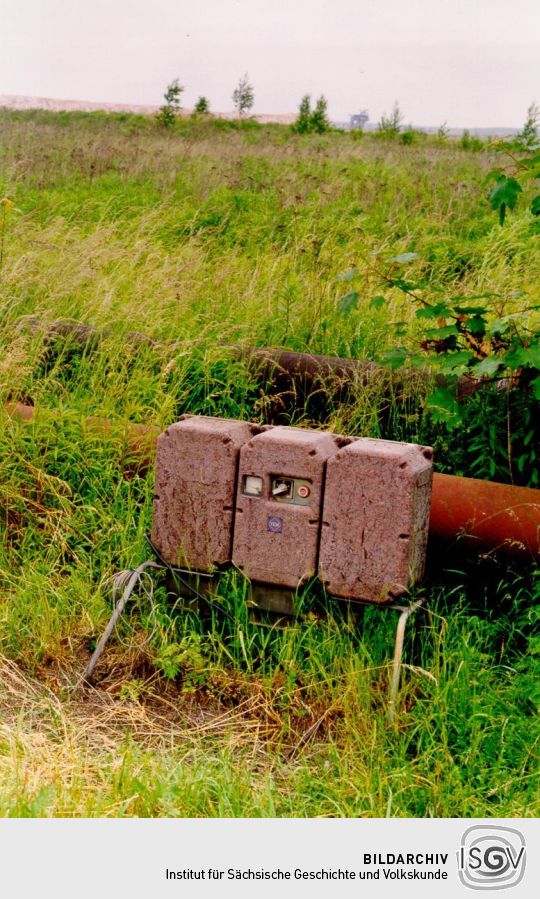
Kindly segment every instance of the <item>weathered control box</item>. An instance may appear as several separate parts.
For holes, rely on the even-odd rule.
[[[382,440],[359,438],[339,450],[328,462],[327,467],[319,561],[319,577],[330,594],[349,599],[361,599],[376,603],[387,602],[406,592],[410,585],[421,579],[424,571],[431,499],[432,473],[432,449],[425,447]]]
[[[250,578],[256,590],[263,588],[273,597],[274,609],[280,606],[279,591],[290,591],[317,576],[329,593],[345,599],[378,603],[390,602],[405,591],[423,575],[431,499],[432,457],[431,448],[380,440],[341,437],[322,431],[288,427],[261,427],[242,422],[188,415],[158,437],[157,463],[152,541],[167,564],[207,574],[232,562]]]
[[[207,573],[231,560],[237,470],[240,449],[260,428],[245,422],[199,416],[185,416],[158,437],[153,515],[152,541],[162,557],[169,565]]]
[[[333,435],[317,431],[290,427],[274,427],[254,437],[241,448],[233,547],[233,561],[251,580],[295,589],[300,584],[315,576],[317,571],[320,520],[326,464],[337,448]]]

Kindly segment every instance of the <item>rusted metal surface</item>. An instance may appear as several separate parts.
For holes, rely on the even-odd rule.
[[[394,371],[387,367],[372,361],[304,353],[276,347],[230,346],[229,351],[238,358],[245,359],[249,367],[261,381],[268,383],[285,405],[299,405],[324,406],[329,402],[346,402],[358,389],[373,388],[383,397],[391,391],[395,401],[399,401],[406,382],[427,385],[446,386],[449,382],[444,374],[431,372],[427,367],[411,369],[399,368]],[[490,382],[465,373],[458,379],[456,393],[458,401],[487,386]],[[500,379],[497,383],[497,390],[507,391],[511,385],[509,379]]]
[[[322,381],[333,380],[344,383],[359,379],[363,383],[367,382],[371,376],[380,372],[382,367],[378,364],[370,361],[366,361],[292,351],[276,347],[238,347],[234,346],[230,349],[237,355],[242,355],[254,362],[262,373],[270,377],[277,371],[281,370],[296,382],[304,378],[314,379],[319,377]]]
[[[109,437],[113,434],[119,438],[124,449],[122,462],[125,471],[131,474],[143,474],[154,464],[156,443],[161,429],[157,426],[128,422],[122,423],[105,418],[90,416],[83,421],[84,432],[88,435],[99,437]],[[18,402],[6,404],[6,410],[13,418],[23,421],[31,422],[35,417],[37,410],[34,406]]]
[[[508,557],[536,559],[540,558],[540,491],[533,489],[437,473],[434,477],[430,522],[430,533],[433,537],[446,541],[460,540],[481,551],[495,552]]]
[[[104,436],[118,435],[125,446],[124,459],[124,466],[129,472],[141,474],[149,469],[154,462],[156,441],[161,430],[156,426],[128,422],[121,424],[108,419],[91,416],[85,419],[84,430],[87,435]]]
[[[19,332],[33,336],[41,336],[46,343],[50,343],[59,338],[67,339],[84,349],[92,349],[97,347],[102,340],[114,335],[114,331],[109,328],[99,328],[76,321],[65,319],[58,319],[51,321],[47,321],[35,316],[25,316],[18,321],[16,327]],[[136,348],[144,346],[157,347],[159,343],[144,333],[136,331],[128,331],[123,334],[123,342]]]
[[[430,525],[430,537],[447,542],[461,541],[480,552],[494,553],[505,557],[532,561],[540,559],[540,491],[533,489],[450,475],[435,473],[433,479]],[[127,424],[125,431],[129,463],[133,470],[143,473],[153,464],[158,430],[155,426]],[[34,417],[35,407],[12,402],[6,407],[13,417],[28,421]],[[97,429],[100,421],[104,433],[110,432],[112,425],[107,419],[90,419],[89,427]]]
[[[28,421],[34,417],[35,411],[34,406],[29,405],[18,402],[16,403],[8,403],[6,407],[9,414],[13,417],[21,420]]]
[[[292,409],[309,407],[314,416],[323,416],[332,403],[345,402],[360,388],[374,387],[383,396],[391,390],[395,399],[399,399],[405,380],[446,385],[447,379],[441,373],[434,375],[427,369],[394,370],[372,361],[322,355],[295,351],[280,347],[257,347],[241,345],[221,345],[220,349],[243,361],[276,400],[273,412],[275,423],[279,422],[280,410],[288,413]],[[59,338],[88,351],[96,349],[102,341],[115,333],[111,328],[100,328],[67,319],[47,321],[35,316],[20,318],[16,325],[18,332],[42,337],[48,353]],[[121,336],[126,346],[135,351],[143,347],[170,352],[174,347],[174,343],[160,343],[142,332],[128,331]],[[465,374],[458,380],[457,395],[459,399],[485,387],[488,382]],[[503,378],[497,385],[498,390],[507,390],[511,383]]]

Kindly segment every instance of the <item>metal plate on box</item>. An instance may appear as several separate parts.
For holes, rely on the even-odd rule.
[[[267,531],[273,534],[282,533],[283,529],[283,519],[277,516],[269,516],[267,519]]]

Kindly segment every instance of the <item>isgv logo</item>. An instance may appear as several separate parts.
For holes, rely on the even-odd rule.
[[[462,884],[468,888],[480,890],[500,890],[512,887],[520,883],[525,873],[526,857],[526,849],[525,840],[520,831],[509,827],[484,825],[476,825],[467,829],[462,836],[460,848],[457,855],[459,877]]]

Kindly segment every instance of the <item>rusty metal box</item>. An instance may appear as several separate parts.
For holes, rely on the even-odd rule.
[[[430,511],[432,474],[432,450],[427,447],[375,439],[359,438],[342,448],[328,461],[323,509],[319,562],[319,577],[329,593],[347,599],[382,603],[391,601],[404,592],[423,575]]]
[[[164,560],[172,566],[184,567],[203,572],[209,572],[231,560],[232,538],[239,448],[261,429],[246,422],[198,416],[186,416],[158,436],[153,517],[152,541]]]
[[[250,439],[241,449],[237,494],[233,552],[233,561],[251,580],[293,589],[316,574],[321,510],[326,462],[337,450],[337,438],[327,433],[293,427],[274,427]]]

